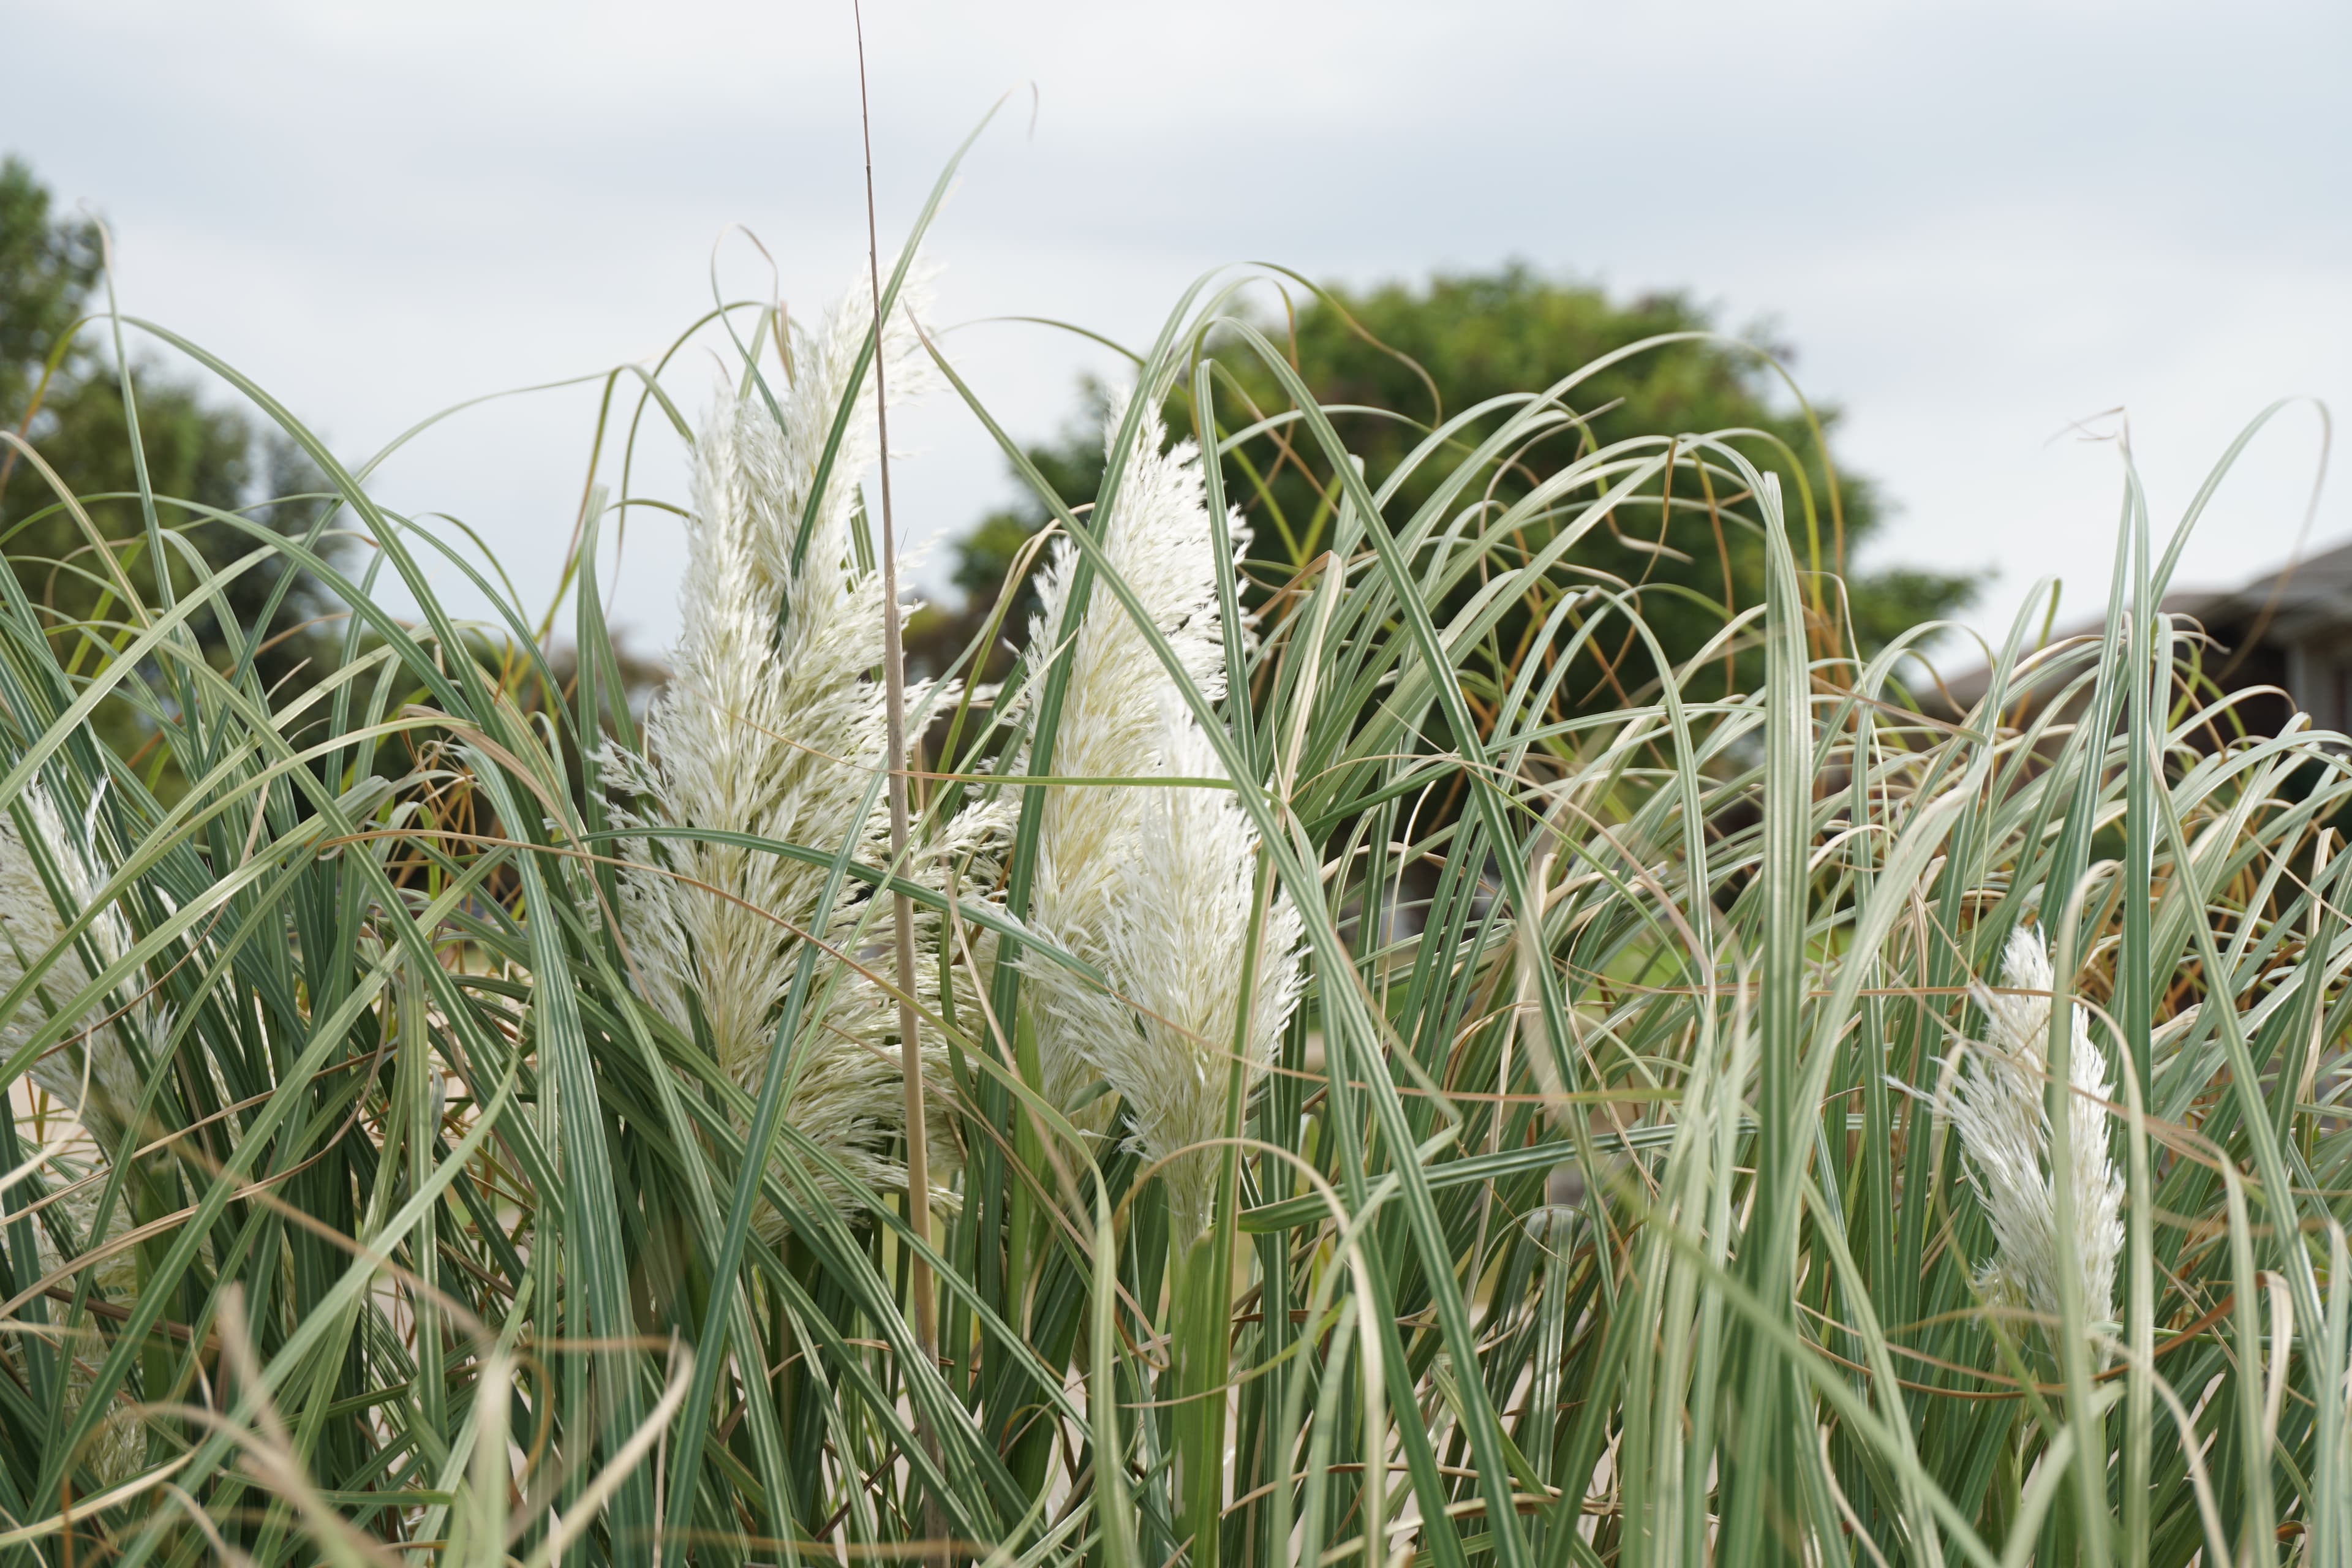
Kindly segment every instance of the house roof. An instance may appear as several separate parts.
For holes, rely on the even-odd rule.
[[[2261,574],[2233,588],[2179,590],[2167,594],[2158,606],[2162,613],[2194,619],[2227,646],[2252,634],[2264,643],[2293,643],[2333,630],[2352,634],[2352,542],[2347,542]],[[1963,712],[1983,694],[1990,668],[1979,664],[1945,681],[1945,689]],[[2104,612],[2100,617],[2077,623],[2052,635],[2053,643],[2099,634],[2104,628]]]
[[[2179,596],[2205,601],[2201,608],[2183,607],[2179,613],[2193,615],[2210,628],[2232,621],[2246,622],[2268,616],[2263,636],[2292,640],[2329,625],[2352,626],[2352,543],[2346,543],[2261,575],[2234,590]],[[2167,596],[2166,610],[2172,610],[2172,596]]]

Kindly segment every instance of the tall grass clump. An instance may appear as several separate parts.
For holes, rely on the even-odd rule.
[[[1100,491],[1055,495],[1039,619],[1008,681],[907,689],[908,831],[890,831],[887,601],[860,480],[881,454],[875,390],[955,398],[1026,464],[929,331],[908,258],[819,321],[730,302],[696,328],[725,366],[712,388],[683,352],[611,374],[560,614],[532,613],[439,532],[378,502],[368,479],[226,361],[152,323],[118,322],[195,358],[285,431],[325,474],[331,512],[302,537],[142,489],[142,532],[58,564],[113,589],[70,619],[0,574],[0,1040],[9,1088],[0,1194],[0,1562],[757,1564],[813,1559],[1471,1568],[1784,1563],[2352,1563],[2347,1398],[2347,742],[2299,718],[2276,736],[2243,732],[2197,626],[2160,609],[2180,550],[2252,428],[2165,537],[2129,465],[2105,626],[2053,643],[2029,602],[1965,712],[1938,708],[1920,661],[1936,629],[1857,647],[1803,464],[1749,432],[1667,431],[1597,446],[1531,488],[1507,482],[1528,442],[1579,439],[1586,370],[1447,416],[1388,468],[1358,465],[1250,301],[1272,279],[1213,276],[1180,300],[1108,416]],[[691,453],[682,636],[641,723],[604,614],[606,543],[661,514],[630,482],[656,435]],[[1613,529],[1693,552],[1744,531],[1767,555],[1767,591],[1683,664],[1647,634],[1644,587],[1590,571],[1579,544]],[[263,684],[226,589],[264,567],[340,604],[335,659],[296,695]],[[1276,465],[1305,456],[1334,477],[1301,560],[1260,554]],[[129,547],[191,563],[147,601],[107,565]],[[197,524],[241,530],[251,550],[216,569],[174,542]],[[1626,694],[1600,711],[1564,684],[1591,649]],[[127,760],[99,742],[98,715],[131,712],[155,752]],[[898,898],[914,907],[910,984],[888,933]],[[461,623],[435,590],[457,579],[494,606]],[[912,1052],[930,1097],[910,1124],[901,1076]]]

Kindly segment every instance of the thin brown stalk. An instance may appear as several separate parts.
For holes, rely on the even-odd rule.
[[[904,873],[909,833],[904,658],[896,563],[885,384],[884,326],[861,7],[852,0],[856,32],[873,310],[874,354],[881,512],[880,537],[888,777],[887,798],[893,868]],[[908,1224],[923,1247],[930,1239],[925,1090],[914,987],[918,980],[911,899],[902,890],[894,896],[894,931],[899,998],[900,1051],[904,1084]],[[938,1364],[936,1306],[929,1261],[919,1247],[908,1260],[917,1350],[934,1369]],[[910,1401],[919,1439],[935,1458],[939,1447],[919,1400]],[[945,1537],[938,1500],[926,1497],[926,1533],[936,1541]]]

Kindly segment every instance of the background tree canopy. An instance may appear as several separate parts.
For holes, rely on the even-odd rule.
[[[88,322],[101,274],[100,234],[95,220],[58,215],[50,193],[20,159],[0,160],[0,426],[27,440],[84,510],[145,602],[158,602],[128,430],[122,369],[103,353],[103,330]],[[307,531],[320,515],[317,500],[265,498],[316,496],[326,486],[298,447],[237,409],[207,405],[194,387],[134,365],[131,377],[141,442],[161,524],[212,569],[254,550],[252,537],[206,516],[206,510],[239,511],[294,538]],[[21,588],[52,625],[110,616],[107,568],[51,480],[14,447],[0,453],[0,545]],[[325,607],[303,580],[292,583],[273,612],[269,603],[289,569],[276,556],[249,568],[221,595],[227,618],[263,637],[252,658],[264,687],[302,682],[330,646],[330,632],[312,624]],[[152,731],[125,703],[101,714],[101,732],[132,755]],[[193,624],[208,654],[226,668],[233,644],[220,616],[202,612]],[[199,579],[193,563],[176,560],[171,574],[181,595]]]
[[[1614,302],[1601,290],[1513,266],[1491,274],[1438,277],[1424,286],[1324,290],[1286,320],[1255,323],[1290,355],[1300,378],[1324,405],[1374,485],[1437,424],[1490,398],[1551,385],[1581,367],[1647,340],[1717,331],[1710,313],[1677,293]],[[1496,466],[1490,489],[1467,500],[1499,510],[1594,447],[1630,437],[1749,430],[1739,445],[1759,468],[1780,473],[1801,562],[1840,572],[1885,515],[1874,488],[1823,456],[1838,414],[1816,405],[1820,437],[1760,353],[1715,336],[1656,343],[1599,370],[1564,395],[1577,418]],[[1687,659],[1737,611],[1761,602],[1764,550],[1744,495],[1706,492],[1692,469],[1676,471],[1669,508],[1656,482],[1575,543],[1565,564],[1571,577],[1632,590],[1671,659]],[[1262,596],[1303,570],[1329,542],[1339,487],[1314,445],[1296,425],[1246,441],[1226,459],[1226,489],[1252,525],[1251,574]],[[935,662],[979,629],[1021,547],[1047,520],[1043,504],[1028,501],[988,514],[957,546],[954,583],[969,596],[961,616],[934,614],[924,630]],[[1973,593],[1973,578],[1897,569],[1844,574],[1844,606],[1861,649],[1873,652],[1902,630],[1959,607]],[[1028,455],[1067,502],[1090,500],[1102,475],[1102,387],[1088,385],[1084,414]],[[1247,349],[1211,345],[1221,367],[1217,415],[1226,434],[1292,405],[1275,375]],[[1622,701],[1614,686],[1643,686],[1654,676],[1641,654],[1622,672],[1621,637],[1598,637],[1561,689],[1567,708]],[[1388,513],[1395,524],[1427,500],[1440,466],[1426,465],[1402,487]],[[1496,657],[1507,662],[1530,628],[1526,611],[1496,628]],[[1171,432],[1193,428],[1188,396],[1179,392],[1167,413]],[[1007,638],[1025,635],[1028,605],[1019,602],[1003,621]],[[1461,437],[1467,447],[1501,421],[1499,414],[1471,423]],[[1824,606],[1841,614],[1837,590],[1824,587]],[[1810,530],[1801,500],[1809,493],[1816,505]],[[1570,500],[1579,508],[1599,492],[1585,488]],[[1540,548],[1540,524],[1524,547]]]

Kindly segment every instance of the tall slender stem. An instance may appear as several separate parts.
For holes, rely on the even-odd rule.
[[[877,400],[881,525],[880,529],[890,843],[894,872],[905,875],[909,834],[904,657],[896,564],[887,415],[886,356],[861,10],[852,0],[856,27],[875,342],[872,363]],[[919,1046],[912,900],[903,890],[894,897],[894,927],[906,1126],[908,1220],[916,1237],[927,1247],[930,1237],[924,1076]],[[934,1368],[939,1364],[935,1295],[928,1260],[919,1249],[910,1258],[908,1276],[917,1348]],[[936,1452],[936,1439],[920,1412],[922,1400],[911,1400],[924,1445]],[[940,1534],[936,1502],[929,1510],[931,1534]]]

